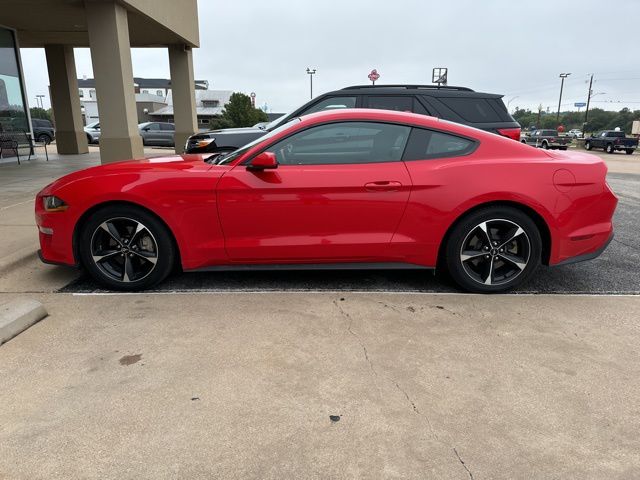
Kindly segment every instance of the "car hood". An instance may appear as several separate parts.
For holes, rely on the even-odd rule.
[[[77,171],[62,177],[50,184],[42,190],[41,194],[48,194],[60,188],[69,186],[74,183],[85,179],[118,175],[127,175],[136,174],[180,176],[209,171],[214,179],[216,171],[220,175],[230,168],[229,166],[218,166],[207,163],[203,161],[212,154],[184,154],[178,155],[146,158],[106,164]]]
[[[231,128],[225,129],[211,130],[204,132],[200,132],[192,136],[195,137],[201,136],[206,137],[220,135],[236,135],[252,133],[259,134],[263,134],[267,132],[262,129],[254,127],[244,127],[242,128]]]

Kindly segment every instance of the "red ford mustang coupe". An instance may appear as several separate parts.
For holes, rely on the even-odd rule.
[[[318,113],[297,119],[231,153],[210,156],[195,154],[114,163],[78,171],[56,181],[39,192],[35,206],[43,262],[82,266],[99,282],[111,289],[136,290],[151,287],[164,279],[177,265],[186,271],[249,269],[378,268],[446,269],[460,287],[473,292],[502,292],[517,286],[531,276],[539,264],[558,265],[594,258],[605,249],[613,234],[612,217],[618,200],[605,182],[606,167],[602,160],[589,154],[540,150],[481,130],[416,114],[376,110],[355,109]]]

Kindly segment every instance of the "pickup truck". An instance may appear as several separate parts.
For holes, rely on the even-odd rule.
[[[521,139],[521,143],[525,143],[529,145],[545,149],[555,149],[566,150],[572,142],[571,137],[560,136],[556,130],[550,129],[540,129],[532,132],[527,136]]]
[[[593,134],[585,140],[585,149],[590,150],[594,148],[602,148],[608,153],[613,153],[616,151],[624,151],[630,156],[638,146],[638,139],[634,138],[627,138],[624,132],[616,130],[606,130],[595,134]]]

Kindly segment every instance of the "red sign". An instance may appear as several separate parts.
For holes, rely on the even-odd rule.
[[[369,80],[373,82],[377,81],[380,77],[376,69],[373,69],[368,76]]]

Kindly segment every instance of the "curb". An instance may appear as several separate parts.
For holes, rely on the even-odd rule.
[[[16,251],[11,254],[4,257],[0,258],[0,272],[12,270],[20,266],[30,260],[37,258],[37,245],[33,244],[35,245],[22,248]]]
[[[10,340],[28,328],[47,316],[48,314],[44,307],[40,302],[29,299],[17,299],[0,306],[0,345]]]

